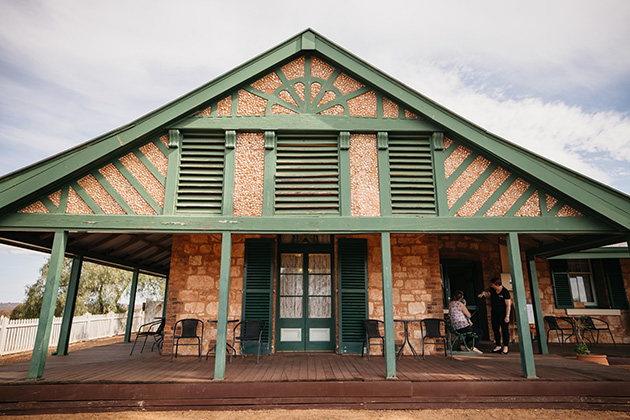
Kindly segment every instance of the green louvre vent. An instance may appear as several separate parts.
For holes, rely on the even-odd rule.
[[[364,339],[364,329],[363,322],[368,316],[367,271],[367,241],[363,239],[340,239],[338,243],[339,309],[339,350],[341,354],[351,353],[360,354]]]
[[[275,205],[275,214],[339,214],[339,168],[337,138],[299,139],[280,138],[277,143],[276,156]]]
[[[198,136],[185,136],[182,141],[179,180],[177,194],[177,212],[186,213],[222,214],[222,201],[225,147],[225,141],[224,137]]]
[[[435,193],[430,142],[429,138],[402,138],[390,137],[388,147],[389,153],[390,179],[392,214],[436,214]]]

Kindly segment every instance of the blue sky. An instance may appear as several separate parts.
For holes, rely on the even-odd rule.
[[[358,1],[334,2],[322,0],[309,4],[291,1],[259,2],[251,1],[229,2],[152,0],[92,2],[76,0],[36,1],[2,0],[0,6],[3,23],[0,27],[0,177],[126,124],[209,81],[309,27],[416,90],[489,131],[625,193],[630,193],[630,4],[626,0],[485,1],[400,1],[382,2]],[[0,301],[22,301],[24,286],[34,282],[44,257],[2,246],[0,252]]]

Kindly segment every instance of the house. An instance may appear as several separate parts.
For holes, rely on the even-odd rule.
[[[627,247],[604,247],[628,241],[630,230],[630,197],[532,153],[490,133],[437,104],[309,29],[190,93],[129,124],[76,147],[0,179],[0,241],[4,243],[53,253],[30,375],[32,379],[42,376],[63,255],[74,256],[76,279],[82,261],[93,261],[167,277],[166,340],[169,344],[174,323],[181,318],[215,319],[218,327],[206,337],[224,348],[230,318],[265,320],[264,351],[362,353],[364,318],[384,320],[387,377],[396,377],[395,343],[403,326],[393,319],[441,318],[452,291],[463,290],[475,315],[474,322],[488,331],[488,305],[474,296],[494,277],[502,277],[514,296],[514,325],[525,377],[536,377],[527,306],[530,302],[542,352],[547,352],[543,315],[596,315],[608,321],[616,341],[630,342],[628,308],[630,257]],[[226,357],[216,357],[215,379],[224,379]],[[420,339],[418,329],[412,331],[411,341]]]

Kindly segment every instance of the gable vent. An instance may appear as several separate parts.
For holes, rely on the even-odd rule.
[[[389,138],[389,146],[390,183],[393,214],[436,214],[434,181],[433,177],[432,161],[429,138]]]
[[[339,214],[339,168],[337,138],[305,139],[284,139],[278,139],[276,160],[275,203],[275,214]]]
[[[177,203],[177,211],[181,213],[192,213],[221,214],[222,207],[223,178],[225,141],[223,137],[203,137],[185,136],[182,141]]]

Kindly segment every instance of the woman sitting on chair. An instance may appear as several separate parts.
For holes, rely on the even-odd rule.
[[[464,295],[461,290],[457,290],[454,294],[453,298],[449,305],[449,313],[453,326],[457,332],[462,333],[472,332],[477,335],[477,342],[483,333],[480,328],[474,326],[470,319],[471,315],[467,308],[463,299]],[[480,354],[484,353],[475,347],[475,339],[471,337],[468,337],[469,342],[466,343],[466,346],[462,345],[462,350],[468,348],[477,353]]]

